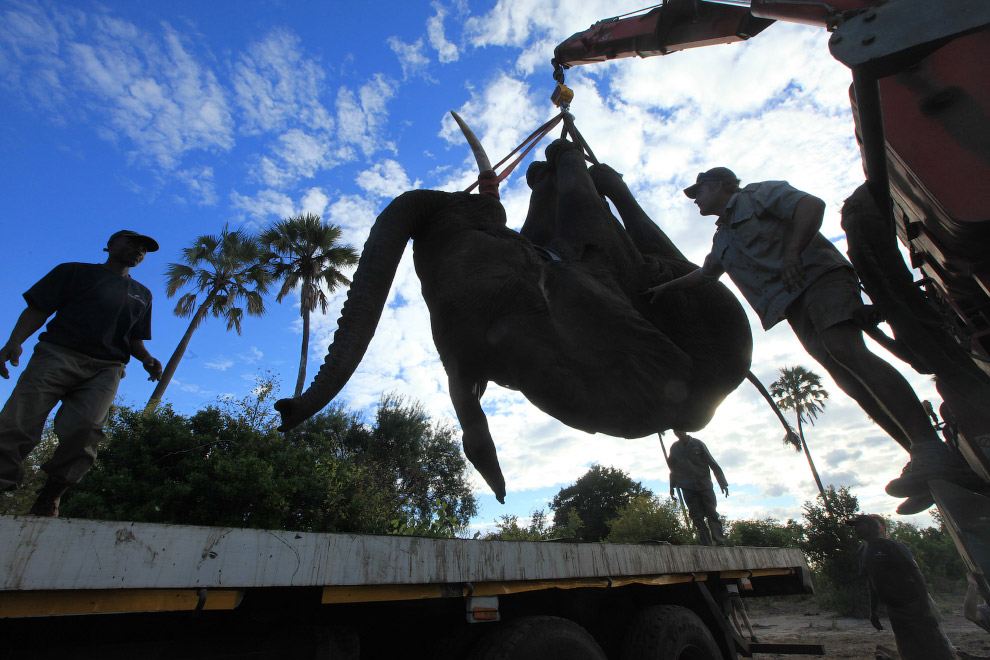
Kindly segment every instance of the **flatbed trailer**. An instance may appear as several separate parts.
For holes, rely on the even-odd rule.
[[[724,610],[727,583],[745,578],[752,587],[745,597],[812,593],[806,557],[797,549],[549,542],[521,542],[279,531],[68,519],[3,516],[0,525],[0,660],[57,658],[380,658],[396,656],[434,658],[633,658],[730,659],[762,652],[821,653],[820,646],[752,644],[728,625]]]

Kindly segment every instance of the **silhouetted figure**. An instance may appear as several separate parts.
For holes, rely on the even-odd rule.
[[[979,478],[941,442],[910,384],[894,368],[867,348],[859,321],[864,315],[857,277],[849,261],[820,232],[825,206],[823,201],[782,181],[755,182],[740,189],[740,180],[727,168],[717,167],[697,175],[697,181],[683,192],[695,201],[702,216],[717,216],[713,245],[701,268],[648,290],[654,303],[666,292],[712,283],[726,272],[758,314],[765,330],[786,319],[809,354],[827,370],[837,384],[863,408],[891,437],[908,450],[911,458],[900,477],[887,484],[888,495],[909,498],[897,508],[900,514],[918,513],[935,503],[926,485],[932,480],[941,479],[963,485]]]
[[[18,367],[23,343],[55,314],[40,337],[32,356],[0,413],[0,491],[18,489],[23,479],[22,462],[41,440],[44,424],[52,409],[62,401],[53,423],[59,445],[51,458],[40,467],[48,477],[30,511],[32,515],[57,517],[60,498],[68,487],[77,481],[92,467],[112,402],[131,355],[140,360],[152,381],[161,378],[162,364],[147,351],[143,340],[150,339],[152,293],[130,277],[129,270],[142,262],[146,253],[158,250],[158,244],[152,238],[125,229],[112,234],[107,244],[108,257],[104,264],[61,263],[23,294],[28,307],[21,313],[7,343],[0,350],[0,377],[9,378],[6,362]]]
[[[713,471],[723,493],[728,497],[728,485],[722,470],[702,441],[676,429],[673,434],[679,439],[671,445],[668,460],[670,471],[670,496],[675,498],[675,488],[680,488],[702,545],[724,545],[725,539],[716,506],[717,500],[710,475]]]
[[[926,583],[912,555],[905,545],[886,537],[886,524],[881,516],[862,514],[847,520],[847,524],[854,527],[856,535],[864,541],[858,549],[860,571],[868,580],[871,617],[870,621],[877,630],[883,630],[879,617],[879,604],[884,603],[899,653],[903,660],[954,660],[956,654],[942,627],[934,604],[929,596]]]
[[[974,574],[971,572],[967,574],[968,584],[968,588],[964,603],[964,614],[967,619],[979,626],[990,633],[990,605],[987,604],[985,597],[981,598],[985,601],[981,604],[977,604],[978,594],[983,597],[982,588]]]

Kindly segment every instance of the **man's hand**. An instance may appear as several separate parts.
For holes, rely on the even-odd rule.
[[[726,486],[721,488],[722,492],[723,492],[725,497],[729,497],[729,491],[728,486]]]
[[[669,492],[671,499],[676,499],[676,496],[674,487],[671,487]]]
[[[143,366],[149,375],[148,381],[158,381],[162,377],[163,369],[161,363],[155,357],[150,356],[143,361]]]
[[[873,613],[870,618],[870,622],[876,630],[880,631],[884,629],[880,621],[879,617],[877,613]]]
[[[6,364],[8,362],[15,367],[19,366],[19,358],[22,353],[22,349],[21,345],[15,342],[9,342],[0,349],[0,378],[9,379],[9,373]]]
[[[789,256],[785,255],[782,260],[781,272],[783,280],[788,291],[795,291],[805,282],[804,269],[799,256]]]
[[[648,289],[641,295],[650,295],[650,304],[655,304],[657,301],[663,294],[670,282],[667,282]]]

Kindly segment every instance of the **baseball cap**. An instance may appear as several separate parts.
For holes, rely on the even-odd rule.
[[[121,237],[127,237],[132,238],[143,244],[148,252],[154,252],[159,249],[159,245],[154,239],[150,237],[131,230],[120,230],[111,235],[107,242],[108,246],[114,240]]]
[[[705,172],[699,173],[694,184],[684,189],[684,193],[688,198],[695,199],[700,184],[711,181],[738,181],[737,177],[730,169],[723,167],[715,167]]]

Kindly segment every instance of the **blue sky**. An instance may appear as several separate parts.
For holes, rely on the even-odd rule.
[[[472,126],[496,161],[556,111],[547,99],[554,86],[549,61],[556,43],[602,18],[640,8],[636,2],[533,0],[350,3],[336,2],[32,2],[0,1],[0,174],[7,267],[3,269],[0,332],[8,332],[24,305],[19,294],[60,261],[103,261],[106,237],[122,227],[153,235],[163,247],[132,272],[155,297],[152,353],[165,363],[186,328],[164,291],[164,269],[200,234],[216,234],[226,225],[253,231],[294,213],[315,212],[344,229],[344,241],[360,249],[375,218],[389,200],[409,188],[464,189],[477,171],[447,112],[456,109]],[[778,23],[750,42],[572,69],[567,78],[576,93],[571,112],[598,157],[622,173],[642,204],[689,257],[699,262],[708,251],[713,227],[679,191],[699,172],[717,164],[732,167],[743,180],[784,179],[823,198],[828,206],[823,232],[845,251],[837,208],[863,179],[846,93],[850,73],[828,55],[824,30]],[[571,430],[535,409],[516,393],[491,386],[484,401],[509,487],[506,506],[499,505],[475,474],[482,526],[503,514],[528,515],[597,462],[625,470],[657,492],[667,492],[666,472],[656,437],[626,441]],[[781,430],[752,388],[745,384],[728,398],[702,437],[725,469],[733,494],[719,506],[731,518],[796,517],[815,491],[804,458],[780,445]],[[265,369],[278,373],[286,396],[294,385],[301,335],[297,294],[278,304],[271,298],[265,318],[245,318],[241,337],[213,318],[199,327],[164,399],[188,414],[223,397],[246,395]],[[898,473],[907,456],[860,412],[801,349],[785,324],[764,334],[751,314],[756,344],[753,371],[769,384],[781,366],[801,364],[821,372],[833,398],[808,437],[825,482],[853,486],[866,510],[890,514],[898,503],[882,494],[883,484]],[[421,400],[435,418],[456,423],[408,249],[374,341],[341,400],[352,409],[369,409],[388,390]],[[327,316],[314,318],[308,375],[315,374],[331,338],[344,295],[336,294]],[[510,227],[520,227],[528,200],[522,167],[501,189]],[[122,403],[143,406],[153,387],[134,363],[118,394]],[[924,397],[935,397],[931,383],[898,364]],[[0,382],[0,396],[7,398],[13,380]]]

